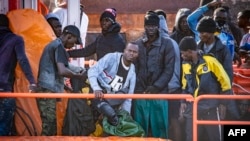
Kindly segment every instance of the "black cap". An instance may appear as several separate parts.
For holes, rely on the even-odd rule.
[[[77,37],[77,41],[76,44],[81,44],[82,46],[82,42],[80,32],[78,28],[74,25],[70,25],[66,26],[63,30],[63,35],[65,33],[69,33]]]

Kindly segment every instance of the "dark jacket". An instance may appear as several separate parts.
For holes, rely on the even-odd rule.
[[[175,23],[174,28],[174,29],[173,33],[169,36],[173,39],[179,44],[179,43],[183,37],[184,38],[185,36],[189,36],[187,35],[181,30],[180,25],[180,20],[184,17],[186,17],[191,14],[192,11],[190,9],[186,8],[182,8],[180,9],[179,9],[176,15]],[[194,37],[194,33],[190,30],[191,35]]]
[[[228,26],[230,31],[229,32],[230,34],[231,32],[236,42],[237,46],[238,47],[239,47],[241,40],[243,36],[243,34],[242,30],[237,27],[234,23],[230,22],[228,22]]]
[[[216,59],[220,62],[229,76],[231,83],[233,80],[233,71],[231,55],[229,49],[224,45],[222,43],[219,38],[215,36],[215,43],[211,50],[210,49],[209,53],[214,55]],[[198,49],[204,50],[204,44],[203,42],[199,42],[198,45]]]
[[[72,50],[68,51],[70,57],[88,57],[96,53],[97,57],[97,61],[98,60],[108,53],[117,52],[123,52],[125,48],[125,41],[121,34],[120,33],[121,27],[118,23],[114,23],[109,29],[108,32],[102,32],[102,34],[98,36],[96,40],[94,42],[87,46],[81,49]]]
[[[34,79],[30,65],[27,57],[25,53],[24,43],[23,38],[13,33],[6,27],[4,27],[0,26],[0,88],[4,90],[5,91],[11,91],[13,90],[13,86],[15,79],[15,69],[18,61],[18,64],[19,62],[21,68],[24,73],[30,84],[35,83],[35,79]]]
[[[146,48],[144,44],[147,40],[146,36],[141,38],[136,41],[139,46],[139,57],[138,57],[136,62],[135,63],[137,74],[136,92],[144,92],[147,86],[152,86],[152,85],[157,87],[159,91],[159,93],[167,93],[168,89],[168,84],[173,76],[175,60],[175,53],[173,45],[171,40],[167,38],[160,37],[152,43],[149,49]]]

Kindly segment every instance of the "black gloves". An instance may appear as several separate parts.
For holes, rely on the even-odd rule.
[[[159,92],[159,89],[155,86],[148,86],[145,91],[146,94],[155,94]]]

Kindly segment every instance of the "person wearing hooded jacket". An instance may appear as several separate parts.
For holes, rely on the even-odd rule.
[[[99,35],[94,42],[87,46],[81,49],[77,49],[68,51],[69,55],[74,58],[79,57],[88,57],[96,53],[97,57],[97,61],[101,58],[108,53],[117,52],[123,52],[123,51],[125,48],[125,41],[121,34],[120,33],[121,27],[119,23],[117,22],[116,21],[116,14],[117,16],[116,9],[114,8],[108,8],[101,14],[100,18],[100,22],[102,30],[102,34]]]
[[[180,9],[179,9],[176,15],[174,29],[173,28],[173,33],[169,36],[173,39],[178,43],[182,40],[181,39],[185,37],[186,36],[193,36],[194,38],[194,33],[192,31],[189,27],[187,23],[187,19],[188,15],[192,14],[191,13],[191,10],[187,8],[182,8]]]

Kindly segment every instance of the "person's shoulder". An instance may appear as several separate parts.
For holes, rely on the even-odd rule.
[[[174,46],[174,41],[176,44],[176,41],[169,37],[161,36],[159,38],[162,42],[164,44],[168,44],[168,46],[172,46],[170,45]],[[167,46],[166,45],[166,47],[167,47]]]
[[[202,57],[205,61],[207,64],[218,64],[219,63],[215,56],[212,54],[205,54],[203,55],[202,56]]]
[[[110,56],[110,57],[114,57],[115,58],[121,56],[123,54],[120,52],[113,52],[106,54]]]
[[[24,42],[24,41],[23,37],[17,34],[13,33],[9,33],[9,39],[13,41],[15,41]]]
[[[51,41],[45,46],[48,48],[55,48],[59,46],[60,44],[59,40],[57,39]]]

